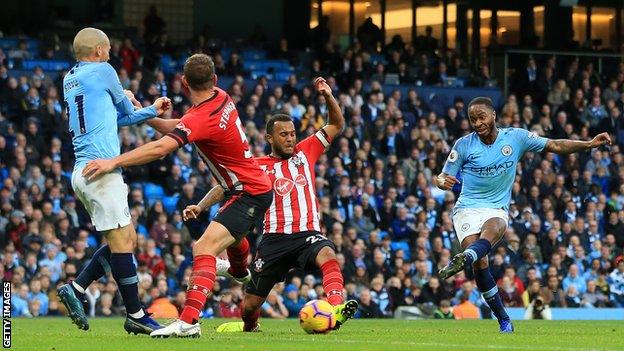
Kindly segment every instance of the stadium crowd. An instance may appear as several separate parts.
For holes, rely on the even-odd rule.
[[[218,76],[234,77],[227,90],[236,104],[255,156],[268,153],[263,127],[267,116],[281,111],[294,117],[300,140],[324,125],[328,109],[323,97],[312,92],[310,77],[326,76],[346,116],[347,128],[316,165],[316,185],[325,233],[334,242],[345,281],[346,296],[360,301],[360,317],[391,317],[400,306],[417,306],[421,313],[439,318],[489,318],[489,313],[468,271],[443,282],[435,275],[459,249],[450,215],[460,188],[447,192],[437,189],[431,179],[439,174],[453,142],[470,132],[465,102],[458,96],[442,115],[434,113],[414,89],[383,92],[382,85],[388,73],[398,74],[400,84],[438,85],[468,66],[450,49],[442,56],[430,34],[413,45],[396,38],[384,48],[385,61],[371,64],[370,44],[365,27],[356,45],[340,52],[331,45],[319,45],[311,64],[277,85],[260,76],[248,90],[250,79],[236,50],[224,58],[217,49],[200,38],[184,50],[213,54]],[[512,90],[498,110],[498,124],[528,129],[550,138],[588,139],[600,131],[609,131],[616,141],[611,148],[561,157],[550,154],[528,154],[518,169],[506,238],[490,252],[490,267],[507,307],[549,306],[554,307],[624,307],[624,161],[621,151],[624,146],[624,62],[613,76],[601,76],[587,61],[530,60],[514,74]],[[7,58],[21,58],[28,53],[21,45],[0,56],[0,231],[3,280],[13,282],[13,316],[51,316],[65,313],[55,294],[56,287],[76,277],[104,239],[93,227],[83,207],[73,195],[70,179],[73,157],[62,94],[62,75],[51,77],[39,67],[27,75],[15,75],[6,66]],[[184,302],[191,266],[191,246],[217,209],[216,205],[203,217],[183,224],[181,212],[187,205],[196,203],[215,184],[208,169],[188,145],[173,155],[149,165],[127,169],[123,174],[131,189],[128,201],[131,217],[139,235],[136,256],[141,301],[160,317],[176,317]],[[146,106],[159,96],[168,96],[173,103],[169,116],[181,116],[190,106],[178,73],[168,74],[150,67],[162,53],[175,51],[162,33],[147,40],[128,38],[113,41],[110,63],[118,70],[121,84]],[[261,313],[268,318],[294,317],[305,302],[323,295],[319,277],[293,272],[285,283],[274,287]],[[89,316],[115,316],[124,313],[113,277],[107,276],[87,289]],[[203,316],[240,317],[243,290],[238,284],[222,279],[218,281]],[[126,151],[163,136],[146,126],[120,128],[121,151]],[[470,84],[485,87],[496,85],[485,65],[472,72]],[[297,64],[295,54],[284,39],[269,56]]]

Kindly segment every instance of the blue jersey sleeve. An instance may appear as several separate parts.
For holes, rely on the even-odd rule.
[[[124,92],[116,71],[114,69],[110,64],[106,63],[100,65],[99,74],[102,82],[107,92],[111,95],[113,103],[120,114],[124,115],[129,115],[134,111],[134,107]]]
[[[455,143],[450,153],[449,154],[442,170],[443,173],[454,176],[456,175],[464,164],[465,154],[464,146],[465,142],[463,139],[458,139]]]
[[[138,124],[146,120],[156,117],[157,113],[156,109],[152,104],[150,106],[135,110],[130,114],[123,115],[121,112],[118,112],[117,125],[120,127]]]
[[[513,128],[516,135],[516,141],[519,147],[525,152],[542,152],[548,140],[548,139],[540,136],[533,132],[524,129],[518,128]]]

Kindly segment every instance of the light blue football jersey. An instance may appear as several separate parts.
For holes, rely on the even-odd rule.
[[[69,120],[69,130],[72,135],[76,161],[75,166],[81,166],[93,159],[117,157],[120,153],[120,142],[118,136],[118,126],[134,125],[157,115],[157,111],[152,105],[135,111],[133,105],[125,95],[116,72],[112,66],[105,62],[79,62],[68,73],[64,78],[63,83],[64,98]]]
[[[457,140],[444,165],[443,173],[454,176],[461,172],[462,180],[462,188],[455,208],[499,208],[508,211],[512,188],[515,179],[517,163],[527,151],[542,152],[548,140],[524,129],[516,128],[499,128],[499,133],[493,145],[487,145],[482,142],[475,131]]]

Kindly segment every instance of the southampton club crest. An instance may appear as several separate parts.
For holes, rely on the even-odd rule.
[[[513,150],[511,146],[510,145],[506,145],[502,147],[501,151],[504,156],[510,156],[512,154]]]
[[[265,262],[260,258],[259,258],[254,261],[254,268],[256,272],[261,272],[264,264]]]
[[[298,167],[302,165],[303,165],[303,160],[298,156],[294,156],[290,158],[289,161],[291,163],[295,166]]]

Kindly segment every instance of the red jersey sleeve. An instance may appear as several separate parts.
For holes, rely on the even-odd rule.
[[[308,137],[303,140],[297,144],[297,148],[303,151],[312,163],[316,163],[319,158],[326,150],[329,146],[331,144],[332,140],[324,129],[321,129],[314,134]]]
[[[180,121],[176,126],[174,130],[167,134],[170,137],[177,141],[180,147],[186,144],[194,142],[198,140],[205,140],[211,138],[211,128],[207,125],[206,120],[198,111],[192,111],[183,116]]]

